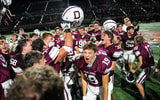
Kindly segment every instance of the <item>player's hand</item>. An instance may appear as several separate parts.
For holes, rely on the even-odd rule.
[[[133,75],[136,71],[137,70],[131,69],[130,70],[131,73],[132,71]]]
[[[87,100],[86,96],[83,96],[83,100]]]
[[[71,28],[71,24],[72,23],[68,22],[65,21],[61,23],[61,27],[65,30],[70,29]]]

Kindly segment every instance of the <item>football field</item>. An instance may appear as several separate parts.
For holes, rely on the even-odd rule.
[[[135,84],[135,82],[133,83],[128,83],[125,79],[125,75],[124,75],[119,67],[118,63],[117,66],[115,70],[115,78],[113,94],[114,96],[114,100],[141,100],[141,97],[139,92]],[[141,34],[145,37],[146,41],[148,41],[151,45],[153,52],[155,63],[155,67],[157,64],[158,60],[160,57],[160,22],[156,22],[152,23],[141,23],[140,26],[140,30]],[[145,82],[145,91],[147,99],[148,100],[160,100],[160,71],[158,77],[156,80],[153,76],[153,72]],[[11,36],[12,35],[6,35],[7,39],[9,40]],[[135,67],[136,65],[136,61],[135,61],[133,66]],[[139,69],[139,72],[136,72],[136,75],[138,75],[140,71]]]
[[[121,71],[121,70],[117,64],[117,66],[115,70],[115,80],[113,93],[114,97],[115,100],[141,100],[141,97],[139,92],[135,84],[135,82],[133,83],[129,83],[125,80],[125,76]],[[140,24],[140,31],[141,33],[145,38],[151,45],[153,52],[155,63],[155,67],[157,64],[158,60],[160,57],[160,23],[158,22],[154,23],[144,23]],[[145,82],[145,92],[147,99],[148,100],[160,100],[160,72],[157,79],[153,78],[153,72]],[[136,61],[135,61],[133,66],[136,66]],[[139,73],[140,72],[136,72],[137,77]]]

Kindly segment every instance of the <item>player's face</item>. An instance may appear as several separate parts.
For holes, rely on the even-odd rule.
[[[30,39],[33,41],[37,39],[38,37],[39,36],[35,35]]]
[[[99,24],[94,24],[94,29],[97,30],[99,29]]]
[[[104,44],[104,45],[108,43],[109,41],[110,43],[111,38],[109,38],[107,34],[103,33],[101,35],[102,44]]]
[[[60,29],[56,29],[55,33],[57,34],[55,35],[60,35],[61,34],[61,30]]]
[[[24,50],[25,48],[26,52],[30,52],[32,49],[32,45],[31,47],[32,42],[31,41],[27,41],[26,46],[24,46]]]
[[[0,48],[1,52],[5,54],[8,53],[8,43],[4,42],[0,43]]]
[[[134,33],[134,29],[132,28],[129,30],[127,31],[132,35]]]
[[[79,29],[79,32],[81,36],[85,35],[85,29]]]
[[[45,40],[46,45],[49,46],[49,43],[52,42],[53,38],[52,36],[48,36]]]
[[[117,28],[117,29],[120,33],[122,30],[122,25],[119,25]]]
[[[94,50],[90,49],[87,49],[83,51],[84,58],[86,63],[89,64],[93,63],[93,62],[95,58],[96,52],[95,54]]]

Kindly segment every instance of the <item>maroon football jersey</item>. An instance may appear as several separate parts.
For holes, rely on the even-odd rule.
[[[118,58],[122,57],[122,52],[123,54],[122,49],[120,46],[113,44],[105,48],[103,44],[100,44],[98,47],[98,54],[101,54],[109,56],[112,60],[112,61],[116,61]]]
[[[134,44],[134,38],[137,34],[138,33],[134,33],[131,37],[128,37],[127,33],[125,33],[119,36],[121,36],[121,41],[123,42],[124,50],[132,50],[133,49],[135,45]]]
[[[60,50],[56,47],[52,46],[46,49],[42,52],[44,56],[44,57],[46,60],[46,64],[50,65],[51,66],[59,73],[60,71],[60,63],[59,62],[55,64],[54,62],[56,59],[58,55],[59,51]]]
[[[4,55],[0,54],[0,100],[5,100],[4,97],[4,90],[2,84],[2,83],[7,81],[7,80],[11,79],[10,73],[10,69],[9,69],[6,59],[2,56]]]
[[[142,68],[144,68],[149,67],[154,65],[154,57],[153,59],[152,51],[149,44],[147,43],[141,43],[143,44],[134,47],[134,54],[137,56],[135,57],[142,56],[142,59],[143,63],[141,67]]]
[[[53,43],[54,41],[55,46],[60,40],[60,36],[59,35],[55,35],[54,38]]]
[[[112,62],[110,58],[108,56],[102,55],[97,55],[95,59],[95,60],[92,65],[90,64],[85,63],[85,60],[83,56],[78,58],[75,60],[75,64],[78,68],[78,69],[82,71],[87,79],[88,83],[93,86],[102,86],[102,75],[110,74],[109,73],[109,72],[111,69]]]
[[[94,30],[86,32],[90,35],[94,42],[95,40],[100,41],[101,39],[101,30],[96,31]]]
[[[80,34],[77,34],[76,36],[75,34],[76,44],[78,47],[79,48],[81,48],[82,49],[85,43],[89,41],[90,40],[90,36],[86,34],[84,34],[86,35],[82,37]]]
[[[114,34],[118,39],[121,39],[121,35],[125,33],[126,32],[122,30],[122,32],[118,33],[115,29]]]
[[[65,42],[66,41],[62,40],[58,42],[57,45],[58,48],[62,48],[64,46]],[[75,55],[74,50],[76,49],[74,48],[73,48],[72,51],[67,54],[68,56],[72,56]],[[73,47],[74,47],[76,46],[76,41],[77,40],[73,39]]]
[[[25,69],[23,55],[21,53],[17,53],[17,54],[11,57],[10,61],[10,65],[14,71],[15,73],[19,73],[23,72],[24,68]]]

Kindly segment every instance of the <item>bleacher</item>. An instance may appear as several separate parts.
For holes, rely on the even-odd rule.
[[[117,22],[123,22],[123,17],[127,16],[132,20],[136,20],[142,22],[153,22],[160,21],[159,16],[160,18],[160,1],[158,0],[107,0],[101,0],[97,2],[96,0],[34,0],[30,2],[26,2],[26,4],[22,3],[20,0],[18,5],[14,0],[10,8],[12,13],[17,15],[15,16],[17,17],[13,17],[13,22],[10,22],[7,18],[6,21],[7,21],[9,25],[7,25],[3,20],[0,26],[0,33],[10,32],[11,31],[18,30],[18,28],[22,27],[25,29],[34,29],[38,27],[45,28],[43,27],[48,27],[52,26],[53,27],[58,26],[61,20],[61,15],[65,8],[70,5],[77,5],[81,7],[84,11],[84,18],[83,25],[87,25],[91,23],[92,21],[96,20],[100,21],[101,25],[106,19],[113,19]]]

